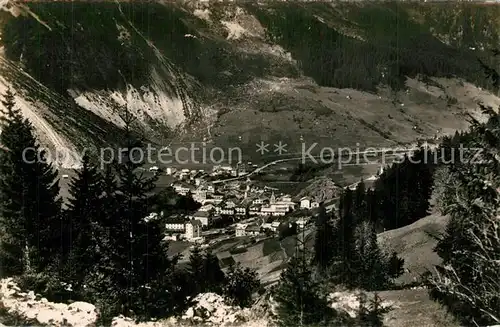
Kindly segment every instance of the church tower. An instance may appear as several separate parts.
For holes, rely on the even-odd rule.
[[[248,193],[250,190],[250,185],[251,181],[250,178],[247,177],[246,184],[246,191],[245,189],[244,199],[247,199],[248,195]]]
[[[270,200],[270,204],[275,204],[276,202],[276,200],[275,195],[273,190],[272,193]]]

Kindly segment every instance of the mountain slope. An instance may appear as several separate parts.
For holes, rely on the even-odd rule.
[[[124,104],[138,119],[138,126],[153,143],[210,139],[217,145],[239,144],[249,156],[255,156],[254,143],[260,140],[281,140],[300,149],[299,138],[332,146],[388,145],[413,141],[417,138],[433,137],[439,129],[444,133],[465,127],[462,114],[475,108],[479,100],[496,106],[498,99],[482,89],[497,92],[483,73],[478,59],[496,68],[500,63],[489,50],[498,46],[500,26],[499,6],[464,3],[454,5],[403,3],[271,3],[265,4],[130,2],[37,2],[21,4],[4,1],[9,10],[0,15],[2,53],[0,63],[3,85],[12,85],[24,103],[43,122],[38,128],[52,146],[62,144],[79,149],[114,144],[120,137],[121,109],[117,104]]]

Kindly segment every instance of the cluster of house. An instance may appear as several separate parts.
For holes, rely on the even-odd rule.
[[[235,167],[229,166],[214,166],[210,174],[202,170],[197,170],[166,168],[166,174],[176,177],[176,181],[170,185],[180,195],[191,195],[195,201],[201,203],[202,207],[196,212],[190,215],[170,217],[166,219],[165,229],[170,239],[176,239],[180,237],[193,242],[203,242],[202,229],[210,229],[218,220],[228,216],[238,221],[253,217],[277,217],[284,216],[298,208],[303,209],[314,209],[320,204],[306,197],[294,202],[290,196],[286,195],[275,197],[274,190],[270,196],[268,190],[250,186],[250,182],[247,178],[246,189],[241,181],[234,182],[233,189],[227,184],[219,189],[210,181],[210,176],[218,176],[222,174],[237,176],[246,174],[248,170],[257,167],[249,162],[245,164],[239,164]],[[241,234],[250,235],[258,234],[263,230],[277,231],[279,224],[270,222],[269,226],[265,224],[261,226],[247,225],[241,232],[242,228],[237,228],[236,236]]]
[[[224,216],[230,216],[238,220],[254,217],[277,217],[284,216],[298,207],[302,209],[314,209],[320,204],[306,197],[302,198],[298,203],[292,201],[291,197],[286,195],[276,198],[274,191],[269,198],[259,197],[250,201],[243,200],[241,203],[237,204],[233,201],[218,197],[216,201],[210,201],[213,199],[207,197],[202,203],[202,207],[192,215],[171,217],[166,220],[165,227],[166,232],[170,234],[178,234],[170,239],[175,240],[182,236],[185,240],[194,242],[203,241],[201,234],[202,229],[207,229]],[[236,227],[236,236],[252,235],[256,235],[265,230],[276,232],[281,224],[278,222],[264,223],[259,226],[248,224],[238,224]],[[301,224],[300,220],[296,223]]]
[[[173,167],[166,167],[166,174],[176,177],[180,180],[186,180],[193,181],[195,180],[199,182],[205,177],[209,176],[210,177],[231,176],[236,177],[245,175],[255,169],[259,166],[250,162],[244,163],[240,162],[234,167],[230,165],[217,165],[213,166],[212,171],[208,172],[202,169],[197,170],[183,169],[178,170],[177,168]],[[149,169],[151,171],[159,171],[159,167],[154,166]]]
[[[275,221],[268,223],[263,223],[259,226],[258,224],[254,223],[250,223],[246,224],[244,223],[236,224],[235,233],[235,237],[252,236],[256,236],[267,231],[275,233],[280,229],[283,224],[290,224],[293,222],[286,222]],[[301,217],[295,220],[298,229],[303,229],[311,221],[311,217]]]

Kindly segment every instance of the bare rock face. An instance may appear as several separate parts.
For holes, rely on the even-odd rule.
[[[339,312],[347,313],[351,318],[356,318],[358,314],[360,303],[360,293],[350,292],[336,292],[329,294],[328,299],[332,308]],[[389,308],[394,307],[395,303],[388,301],[382,301],[381,306],[383,308]]]
[[[226,304],[222,296],[214,293],[203,293],[198,295],[193,299],[194,305],[186,310],[182,316],[177,318],[172,317],[164,320],[135,323],[132,319],[122,316],[114,318],[112,323],[112,327],[169,327],[200,326],[209,327],[207,326],[220,327],[268,327],[272,326],[270,320],[261,316],[257,317],[250,309],[243,309]]]
[[[22,292],[11,277],[0,281],[0,307],[5,309],[9,314],[29,322],[36,322],[40,324],[51,326],[94,327],[98,317],[98,311],[94,305],[84,302],[75,302],[69,305],[61,303],[53,303],[44,298],[40,298],[35,295],[33,291],[26,293]]]
[[[321,177],[314,180],[310,185],[305,188],[299,193],[298,197],[308,196],[314,199],[314,201],[319,202],[325,201],[339,196],[341,189],[342,188],[337,185],[330,179],[326,177]]]
[[[211,327],[273,327],[274,323],[270,317],[276,314],[276,302],[271,298],[266,299],[265,310],[258,311],[256,307],[249,309],[228,305],[220,295],[213,293],[202,293],[193,298],[194,305],[186,310],[182,316],[176,318],[172,317],[159,320],[137,323],[131,318],[122,316],[116,317],[112,320],[111,327],[171,327],[198,326]],[[4,310],[11,315],[30,324],[38,324],[57,327],[95,327],[98,316],[98,311],[94,305],[84,302],[75,302],[71,304],[53,303],[31,291],[23,292],[11,278],[0,280],[0,309]],[[359,298],[357,294],[350,292],[336,292],[330,294],[329,299],[331,306],[339,312],[348,314],[352,318],[356,317],[359,306]],[[383,300],[382,307],[393,307],[394,303]]]

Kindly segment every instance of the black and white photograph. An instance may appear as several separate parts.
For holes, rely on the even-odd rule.
[[[0,326],[94,327],[500,327],[500,1],[374,0],[0,0]]]

